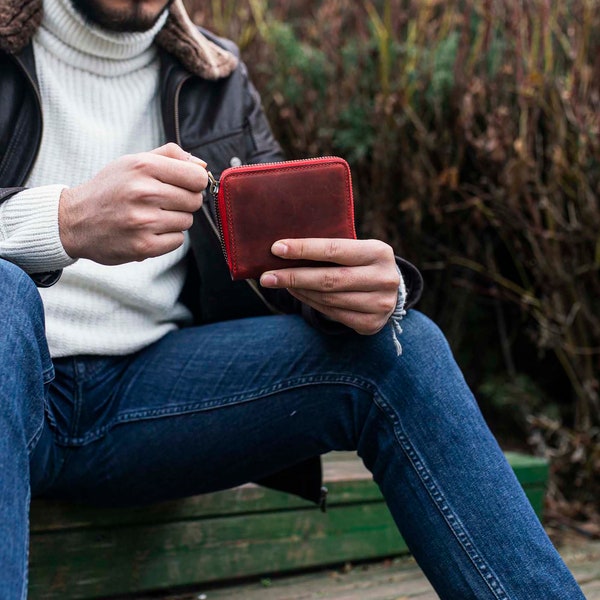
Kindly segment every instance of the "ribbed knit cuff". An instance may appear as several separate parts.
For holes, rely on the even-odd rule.
[[[65,251],[60,240],[58,224],[58,209],[61,192],[67,185],[47,185],[33,188],[19,192],[0,205],[0,256],[16,264],[29,273],[35,273],[59,270],[75,262]]]

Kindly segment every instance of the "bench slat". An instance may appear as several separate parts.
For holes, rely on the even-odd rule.
[[[398,533],[381,495],[370,474],[353,453],[332,453],[324,459],[324,479],[330,491],[330,510],[323,514],[312,505],[293,496],[253,485],[144,508],[122,509],[97,509],[38,501],[32,503],[30,558],[30,598],[34,600],[89,598],[163,589],[272,573],[396,555],[407,552],[406,544]],[[508,453],[508,458],[536,511],[541,512],[548,466],[544,460]]]

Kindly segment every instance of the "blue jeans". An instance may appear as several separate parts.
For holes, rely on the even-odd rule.
[[[220,323],[175,331],[137,354],[125,357],[78,357],[51,361],[45,341],[41,300],[29,278],[15,266],[0,260],[0,317],[4,340],[0,349],[0,537],[1,599],[25,598],[29,498],[36,495],[101,503],[143,503],[226,488],[266,476],[305,459],[334,450],[356,449],[382,490],[397,525],[418,562],[442,599],[572,599],[584,597],[544,532],[496,442],[489,431],[439,329],[420,313],[411,310],[403,322],[403,354],[397,357],[388,328],[374,336],[324,336],[295,316],[272,316]]]

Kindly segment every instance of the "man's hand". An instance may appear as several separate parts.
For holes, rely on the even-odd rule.
[[[170,143],[152,151],[124,156],[109,164],[93,178],[79,186],[63,190],[59,205],[59,231],[64,250],[73,258],[87,258],[102,264],[113,265],[136,261],[165,254],[181,246],[184,240],[184,231],[191,227],[194,213],[202,206],[202,191],[207,185],[206,164],[183,150],[176,144]]]
[[[260,280],[262,286],[268,288],[285,288],[294,296],[330,318],[346,325],[360,334],[369,335],[378,332],[386,323],[396,307],[398,288],[400,280],[392,248],[383,242],[376,240],[362,240],[309,238],[280,240],[273,245],[271,251],[280,258],[303,259],[336,263],[331,266],[282,269],[263,273]]]

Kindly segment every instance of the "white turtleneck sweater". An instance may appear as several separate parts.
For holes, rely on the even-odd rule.
[[[108,163],[124,154],[152,150],[165,142],[158,94],[159,64],[153,39],[166,20],[165,12],[152,30],[141,33],[112,33],[90,26],[72,7],[69,0],[44,0],[44,20],[33,41],[44,116],[42,141],[34,167],[26,183],[27,189],[0,205],[0,255],[32,273],[64,268],[63,276],[55,286],[41,291],[46,314],[46,328],[51,354],[55,357],[83,354],[121,355],[133,352],[155,341],[189,317],[189,312],[177,301],[185,278],[183,260],[188,244],[164,256],[118,266],[103,266],[88,260],[73,261],[63,249],[58,232],[58,204],[61,191],[66,187],[75,186],[91,178]]]

